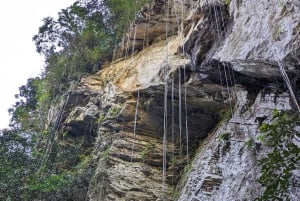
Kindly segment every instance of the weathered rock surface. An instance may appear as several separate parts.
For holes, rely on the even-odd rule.
[[[205,144],[201,149],[194,161],[186,183],[178,200],[183,201],[194,201],[237,200],[254,200],[261,193],[262,189],[257,180],[260,174],[260,169],[257,162],[267,152],[257,140],[259,133],[258,129],[262,121],[270,121],[272,117],[272,113],[275,108],[281,110],[290,110],[289,95],[286,93],[276,95],[274,94],[269,94],[264,97],[259,93],[253,104],[249,105],[248,97],[247,91],[239,90],[237,93],[240,98],[235,112],[230,120],[224,123],[213,133],[211,138],[207,140]],[[299,195],[299,189],[295,188],[291,190],[291,194],[295,194],[292,200],[296,200]],[[225,133],[229,134],[229,140],[222,140],[217,136]],[[251,145],[247,146],[249,140],[253,141]]]
[[[300,68],[299,5],[298,1],[263,1],[241,0],[231,1],[229,6],[220,1],[203,1],[153,0],[153,2],[142,10],[132,28],[125,37],[112,63],[103,65],[101,70],[93,75],[83,78],[79,85],[69,93],[59,107],[62,114],[55,109],[50,112],[49,122],[58,122],[66,140],[82,139],[89,148],[97,166],[88,188],[87,197],[92,201],[125,200],[179,200],[183,201],[212,200],[252,200],[263,191],[257,180],[260,171],[256,161],[268,151],[261,147],[246,148],[245,141],[249,138],[256,139],[259,125],[264,121],[271,120],[272,109],[287,110],[294,110],[294,105],[290,99],[286,85],[282,79],[277,60],[282,62],[291,80],[292,87],[299,101],[300,84],[298,75]],[[291,199],[298,201],[300,189],[291,189]],[[230,133],[230,140],[220,141],[217,136],[221,133]],[[185,165],[195,156],[190,173],[183,177],[189,168]],[[223,120],[230,112],[233,116],[227,121]]]
[[[131,56],[132,53],[150,45],[156,41],[156,42],[166,37],[166,36],[177,35],[180,24],[182,20],[184,20],[189,12],[189,9],[195,4],[196,0],[184,0],[186,1],[176,0],[169,1],[161,0],[154,0],[149,4],[147,5],[139,12],[135,21],[128,32],[124,37],[122,42],[117,52],[116,57],[120,57],[124,56],[126,57]]]
[[[287,70],[295,72],[295,71],[299,71],[300,49],[300,27],[300,5],[299,1],[287,1],[263,1],[259,3],[252,1],[233,1],[230,5],[230,11],[233,18],[233,26],[231,31],[224,41],[224,44],[218,53],[214,56],[222,61],[228,61],[232,62],[234,70],[247,74],[251,73],[251,75],[255,77],[264,76],[271,77],[271,78],[280,76],[280,72],[274,68],[278,61],[283,61]],[[262,66],[260,69],[256,66]],[[255,69],[256,73],[252,70]]]
[[[262,2],[258,4],[252,1],[234,1],[231,4],[231,14],[233,17],[234,23],[231,34],[227,37],[224,45],[220,53],[221,58],[229,60],[241,60],[252,59],[257,60],[259,59],[268,61],[284,60],[286,56],[290,56],[293,51],[296,61],[300,58],[297,52],[299,52],[299,13],[300,5],[298,1],[288,1],[274,1]],[[288,58],[290,62],[295,60]],[[255,19],[251,17],[255,15]]]

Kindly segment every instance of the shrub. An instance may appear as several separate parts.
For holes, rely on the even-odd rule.
[[[262,143],[267,147],[271,148],[271,152],[269,153],[259,161],[261,168],[261,175],[258,180],[265,188],[263,194],[259,198],[255,199],[259,201],[272,200],[289,200],[289,196],[288,189],[294,185],[300,185],[298,184],[292,183],[291,179],[292,175],[292,171],[299,168],[299,164],[300,158],[299,154],[300,152],[300,148],[294,143],[296,137],[300,138],[300,133],[299,129],[300,121],[299,114],[293,115],[287,115],[287,113],[281,112],[275,110],[273,114],[273,121],[270,123],[265,123],[259,128],[262,133],[260,139],[263,139]]]

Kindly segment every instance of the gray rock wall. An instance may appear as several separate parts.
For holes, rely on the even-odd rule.
[[[259,133],[258,129],[261,123],[261,120],[270,121],[272,117],[272,113],[275,108],[281,110],[291,110],[289,94],[285,93],[277,95],[273,94],[269,94],[264,97],[259,93],[253,104],[249,105],[247,92],[243,90],[239,90],[237,94],[240,99],[233,115],[228,122],[225,122],[218,127],[216,131],[212,133],[212,137],[207,140],[196,157],[192,164],[191,170],[188,175],[188,178],[178,200],[183,201],[212,201],[239,200],[244,201],[249,200],[253,200],[259,196],[263,189],[257,181],[260,174],[260,169],[257,162],[260,158],[266,154],[268,150],[263,147],[257,139]],[[298,200],[299,196],[299,188],[291,188],[292,200]],[[217,136],[228,133],[228,139],[224,140]],[[251,147],[246,144],[250,139],[252,142]]]

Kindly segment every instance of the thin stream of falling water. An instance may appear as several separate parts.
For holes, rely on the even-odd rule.
[[[133,133],[132,147],[131,156],[131,162],[133,162],[134,150],[136,135],[137,124],[138,110],[139,105],[140,91],[140,85],[138,84],[136,85],[137,89],[136,107],[135,110],[134,124]],[[145,24],[144,41],[147,40],[146,41],[148,44],[148,40],[149,24],[150,18],[149,16],[149,21]],[[135,25],[134,30],[134,34],[132,50],[131,57],[132,58],[135,51],[136,33],[137,35],[137,28]],[[144,42],[143,43],[143,50],[145,46],[145,42]],[[131,34],[131,31],[130,32]]]
[[[298,111],[299,112],[300,112],[300,108],[296,97],[293,90],[288,76],[284,68],[284,67],[283,63],[279,60],[276,62],[278,62],[279,68],[283,78],[287,86],[289,91],[294,103],[296,108]]]
[[[137,28],[138,27],[134,26],[134,30],[133,37],[132,47],[130,57],[130,63],[132,63],[134,58],[133,57],[135,50],[136,38]],[[124,68],[126,67],[124,66],[123,70],[126,70]],[[130,32],[131,34],[131,31]]]
[[[139,103],[140,93],[139,85],[137,85],[137,93],[136,106],[135,111],[134,124],[134,128],[133,139],[132,146],[131,161],[132,163],[134,153],[134,149],[136,136],[137,120],[138,112]],[[148,21],[145,25],[144,40],[148,40],[148,31],[149,25]],[[134,53],[135,43],[137,30],[136,26],[135,25],[134,40],[132,51],[132,56]],[[145,45],[144,41],[143,44],[143,50],[145,46]]]
[[[125,37],[126,39],[124,32],[122,36],[121,46],[121,50],[122,52],[125,48]]]
[[[233,113],[233,108],[232,101],[234,98],[234,93],[231,94],[231,91],[229,87],[229,81],[228,81],[231,77],[231,76],[228,78],[226,67],[224,64],[223,67],[224,72],[226,87],[228,96],[229,106],[229,108],[232,115]],[[213,5],[213,10],[215,21],[215,23],[218,35],[218,41],[220,44],[222,37],[222,30],[220,26],[221,26],[220,20],[217,12],[217,8],[215,0],[212,1]],[[222,93],[223,101],[225,100],[224,95],[225,95],[223,90],[222,75],[219,62],[217,65],[219,70],[220,80],[221,81]],[[221,8],[219,7],[220,9],[219,13],[220,12],[222,23],[224,23],[224,18],[222,14]],[[234,84],[234,79],[233,82]]]
[[[226,87],[227,91],[229,104],[230,114],[233,115],[234,111],[233,105],[232,104],[235,97],[237,93],[237,91],[235,83],[234,73],[232,68],[228,68],[230,67],[225,63],[222,65],[224,71]],[[223,33],[224,35],[225,30],[221,30],[223,25],[223,29],[225,29],[225,19],[223,15],[221,6],[216,6],[216,4],[215,0],[213,0],[215,21],[218,34],[218,39],[220,43],[221,41]],[[219,72],[221,85],[222,89],[222,96],[224,102],[225,100],[224,96],[225,94],[223,88],[223,81],[221,72],[220,68],[221,68],[219,63],[217,64],[218,66]],[[229,88],[229,81],[232,87],[233,85],[233,90]],[[221,18],[221,20],[219,17],[217,12],[219,11]],[[234,129],[234,133],[236,133],[236,129]],[[228,71],[226,70],[229,69]]]
[[[58,133],[58,129],[61,123],[64,112],[67,104],[69,100],[69,97],[70,93],[67,93],[67,95],[66,100],[65,100],[62,108],[59,113],[59,117],[56,122],[54,128],[54,130],[50,132],[50,136],[49,134],[48,137],[46,145],[45,156],[42,160],[41,165],[41,167],[45,164],[48,158],[47,155],[51,152],[53,144],[55,139],[55,135]]]
[[[128,51],[130,43],[131,36],[131,32],[133,24],[131,22],[129,29],[129,34],[127,36],[126,46],[125,51],[125,58],[128,58],[129,54]]]
[[[181,70],[179,67],[178,71],[179,77],[178,75],[179,79],[179,84],[178,89],[179,87],[178,96],[179,102],[178,106],[179,114],[178,113],[179,117],[179,141],[180,155],[181,157],[182,147],[182,106],[181,87],[182,87],[181,84]]]
[[[231,83],[232,87],[233,85],[234,90],[230,90],[232,91],[232,97],[234,98],[236,96],[237,90],[235,83],[235,79],[234,72],[232,68],[229,68],[228,64],[226,62],[224,65],[224,70],[226,70],[225,67],[228,67],[229,71],[228,73],[229,79]],[[222,9],[219,5],[219,10],[221,18],[221,22],[220,26],[222,26],[224,30],[221,30],[221,37],[224,36],[225,36],[225,17],[223,15]],[[232,113],[233,115],[233,111],[231,111]]]
[[[133,43],[132,47],[131,58],[133,56],[135,49],[136,38],[137,28],[138,27],[134,26],[134,30]]]
[[[185,125],[186,143],[186,151],[187,163],[189,163],[189,140],[188,123],[187,100],[187,86],[185,83],[184,88],[184,101],[185,119]],[[185,0],[183,0],[181,4],[181,35],[182,41],[184,41],[184,34],[183,35],[184,26],[183,28],[184,16],[185,16],[184,11]],[[183,66],[184,72],[182,73],[184,73],[183,77],[186,78],[186,64],[184,64],[184,68]],[[185,47],[184,42],[182,44],[182,48],[184,54],[185,52]]]
[[[163,187],[163,200],[166,200],[166,184],[167,160],[167,139],[168,117],[167,119],[168,111],[168,106],[167,108],[168,100],[168,64],[168,53],[169,55],[168,46],[168,37],[169,29],[168,25],[169,21],[169,16],[170,0],[168,0],[166,5],[165,12],[166,10],[165,16],[166,14],[166,21],[165,28],[166,32],[165,39],[165,46],[166,50],[165,55],[166,63],[164,69],[164,81],[165,85],[164,90],[164,124],[163,143],[163,179],[162,183]]]
[[[150,22],[149,24],[150,20],[150,15],[146,15],[146,19],[145,28],[144,36],[143,49],[147,46],[149,45],[149,34]]]
[[[137,93],[136,106],[135,111],[134,126],[134,131],[133,136],[132,149],[131,158],[131,162],[133,162],[134,149],[135,143],[136,134],[137,122],[138,111],[139,103],[140,91],[138,87],[137,89]]]
[[[174,160],[175,154],[175,131],[174,129],[175,125],[175,98],[174,96],[175,78],[173,75],[172,80],[172,143],[173,145],[172,156]],[[178,98],[179,106],[178,104],[179,118],[178,124],[179,126],[179,141],[180,157],[181,155],[181,137],[182,133],[181,118],[181,83],[180,78],[181,80],[181,75],[180,66],[178,69],[179,80],[178,87]],[[176,7],[174,0],[173,2],[174,12],[176,16],[176,20],[178,29],[177,30],[177,34],[181,40],[181,33],[180,29],[182,25],[180,22],[181,16],[179,16],[182,12],[182,10],[177,10],[177,5]],[[173,176],[172,178],[172,183],[173,181]],[[181,64],[178,65],[181,66]]]
[[[171,132],[171,139],[172,149],[171,160],[174,166],[175,156],[175,121],[175,96],[174,92],[175,84],[175,76],[173,72],[171,83],[171,127],[172,125]],[[176,6],[174,6],[176,18],[177,25],[178,27],[180,26],[178,18],[178,14],[176,8]],[[171,181],[173,185],[175,183],[174,178],[175,170],[173,167],[172,172],[172,174]],[[176,33],[172,33],[173,36]],[[174,29],[173,31],[175,31]]]
[[[184,90],[184,99],[185,115],[185,123],[186,139],[186,151],[187,163],[189,163],[189,137],[188,122],[187,106],[187,86],[185,83]],[[184,74],[186,73],[185,70],[185,66],[184,69]]]
[[[116,56],[118,47],[116,45],[113,52],[113,56],[110,63],[110,67],[112,67],[114,61]],[[123,34],[121,45],[121,51],[123,51],[125,47],[125,34]],[[101,117],[101,115],[106,115],[105,114],[103,111],[103,105],[102,101],[104,100],[101,100],[100,109],[100,110],[103,114],[100,113],[99,116],[100,114],[99,118],[105,118],[103,117],[105,116]],[[103,122],[99,121],[98,120],[97,126],[97,130],[98,132],[101,127]],[[122,125],[122,130],[120,135],[119,136],[120,138],[123,133],[123,127]],[[128,54],[128,47],[126,47],[125,52],[126,50],[126,54]],[[109,146],[112,147],[114,143],[115,142],[111,142],[113,143]],[[114,124],[116,124],[116,118],[114,121]],[[118,104],[119,106],[119,102],[118,100]],[[99,96],[98,94],[97,99]],[[123,123],[124,125],[124,122]],[[101,136],[101,133],[100,134]]]
[[[172,118],[172,123],[171,121],[172,127],[171,134],[172,134],[171,138],[172,144],[172,159],[174,162],[175,158],[174,149],[175,145],[174,147],[175,141],[175,107],[174,90],[174,75],[172,78],[171,98],[171,100],[172,114],[171,112]],[[173,176],[172,177],[172,184],[174,183]],[[173,168],[173,174],[171,175],[174,175],[174,170]]]
[[[163,142],[163,200],[165,200],[166,186],[166,176],[167,158],[167,124],[168,118],[167,120],[168,109],[167,105],[168,87],[167,69],[165,69],[165,80],[164,97],[164,125]],[[167,66],[164,68],[168,68]]]
[[[101,102],[100,100],[99,111],[100,109],[99,119],[101,119],[103,119],[105,114],[101,114],[103,113],[103,104],[101,99],[100,98]],[[101,121],[97,121],[97,130],[98,132],[101,127],[103,122],[102,121],[102,120]],[[97,100],[99,96],[98,94],[97,98]]]
[[[218,39],[219,43],[221,40],[221,36],[222,38],[221,34],[220,21],[217,11],[216,4],[215,0],[213,0],[213,10],[215,18],[215,21],[216,27],[218,34]],[[228,82],[229,83],[227,74],[225,66],[223,66],[225,78],[225,81],[228,95],[230,96],[231,93],[230,92],[229,86]],[[231,103],[231,101],[229,101],[230,105],[230,108],[232,108]]]
[[[111,65],[115,59],[116,54],[117,50],[117,46],[114,47],[113,56],[111,61]]]
[[[179,91],[178,92],[178,97],[179,105],[178,103],[179,119],[179,142],[180,156],[181,158],[182,150],[182,89],[181,91],[182,86],[181,81],[182,83],[181,76],[182,78],[181,70],[179,67],[178,72],[179,85],[178,87]],[[183,29],[184,31],[183,24],[183,19],[184,5],[184,1],[181,1],[181,23],[179,33],[180,38],[183,48],[182,52],[185,53],[184,44],[184,38]],[[184,67],[185,69],[185,66]]]
[[[280,58],[280,53],[277,51],[275,50],[279,50],[274,48],[273,50],[274,50],[273,52],[276,56],[277,54],[277,62],[284,81],[287,86],[291,97],[297,110],[299,111],[297,112],[300,112],[300,108],[296,97],[290,82],[290,80],[287,74],[283,63]],[[290,48],[291,48],[290,44],[289,47]]]
[[[167,77],[165,77],[166,81],[164,95],[164,125],[163,142],[163,200],[165,200],[166,186],[166,176],[167,158],[167,145],[166,147],[167,141],[167,110],[168,112],[167,103],[167,96],[168,92],[167,81]]]
[[[175,75],[174,77],[175,71],[172,77],[172,79],[171,88],[172,86],[171,94],[172,100],[172,114],[171,112],[172,120],[172,146],[172,158],[171,156],[173,163],[176,159],[175,158],[175,151],[177,138],[175,141],[175,96],[174,92],[175,84]],[[179,78],[178,76],[179,81],[178,88],[178,102],[179,119],[178,123],[179,127],[179,149],[180,158],[182,153],[181,154],[182,149],[181,144],[182,146],[182,119],[181,115],[182,110],[181,105],[181,71],[179,66],[178,70],[178,72]],[[174,13],[176,15],[176,19],[178,30],[177,28],[177,33],[181,41],[183,41],[182,37],[183,33],[181,30],[183,30],[181,21],[182,17],[183,16],[179,15],[183,13],[183,6],[181,6],[181,8],[177,10],[177,6],[173,6],[175,10]],[[172,183],[174,183],[174,176],[173,176],[172,177]],[[173,168],[172,176],[175,173]],[[183,1],[181,1],[182,5]]]
[[[233,115],[234,111],[233,101],[236,93],[236,88],[234,78],[234,74],[232,71],[232,76],[231,78],[230,72],[231,71],[227,72],[226,66],[228,69],[228,67],[225,62],[225,64],[221,66],[223,66],[224,74],[225,78],[225,82],[227,91],[228,98],[227,100],[229,103],[230,114]],[[225,28],[225,24],[224,18],[222,13],[222,9],[220,5],[216,6],[216,4],[215,0],[212,1],[213,5],[213,10],[215,21],[215,23],[218,35],[218,42],[221,43],[222,37],[222,26],[221,28],[222,24],[224,29]],[[227,94],[224,93],[223,86],[223,85],[221,69],[219,62],[218,62],[217,66],[218,66],[219,73],[221,85],[222,92],[222,96],[224,103],[225,101],[225,97],[223,96]],[[229,87],[229,81],[230,79],[230,83],[233,84],[235,92]],[[234,133],[237,133],[236,128],[234,128]],[[221,20],[218,14],[218,11],[220,12]]]

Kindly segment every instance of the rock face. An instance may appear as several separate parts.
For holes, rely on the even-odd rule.
[[[270,121],[274,108],[281,110],[291,110],[288,93],[277,94],[269,94],[264,97],[259,93],[253,104],[249,104],[247,91],[242,90],[238,90],[237,95],[241,98],[232,117],[228,122],[222,124],[205,144],[195,159],[192,166],[190,174],[178,200],[182,201],[191,200],[254,200],[261,192],[261,187],[256,180],[257,180],[260,174],[260,170],[257,161],[267,152],[256,139],[259,134],[258,129],[262,121]],[[218,136],[228,132],[228,140],[221,140]],[[297,200],[297,196],[299,196],[299,189],[292,189],[291,194],[298,192],[298,195],[294,195],[293,200]],[[247,141],[253,141],[251,146],[247,146]]]
[[[78,138],[83,140],[84,144],[93,156],[96,166],[94,175],[89,184],[86,199],[91,201],[126,200],[130,201],[165,200],[195,201],[214,200],[253,200],[263,191],[257,180],[260,170],[257,162],[267,151],[256,140],[259,133],[258,129],[262,122],[271,120],[273,110],[295,110],[297,104],[290,97],[291,91],[299,101],[300,83],[299,78],[300,62],[300,5],[299,1],[273,0],[260,2],[249,0],[236,0],[227,5],[222,1],[200,1],[154,0],[139,13],[136,21],[124,39],[112,63],[103,65],[100,71],[83,79],[78,86],[71,90],[64,102],[60,104],[61,116],[54,109],[49,116],[49,122],[59,122],[66,139]],[[291,200],[300,200],[300,188],[290,188]],[[247,148],[244,142],[252,138],[256,146]],[[218,135],[227,132],[229,139],[225,141],[219,140]],[[287,73],[291,86],[287,88],[287,81],[282,78],[282,73]]]

